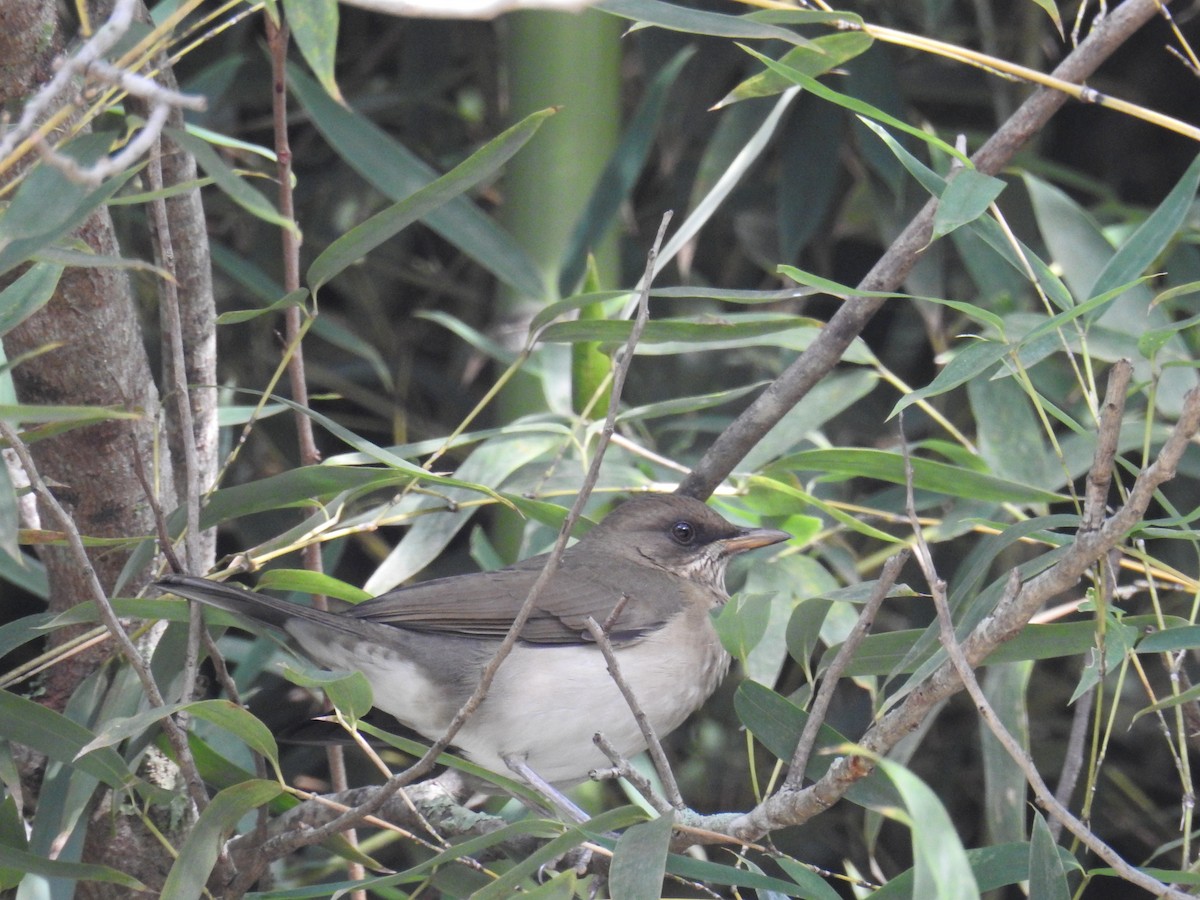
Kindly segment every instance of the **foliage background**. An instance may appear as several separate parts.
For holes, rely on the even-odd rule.
[[[966,226],[930,245],[902,290],[961,303],[890,299],[845,360],[730,481],[745,494],[731,509],[797,531],[790,552],[733,574],[749,595],[774,597],[746,608],[744,628],[772,614],[748,669],[781,695],[806,702],[811,665],[847,632],[858,604],[833,591],[873,579],[894,546],[855,522],[907,541],[894,406],[909,397],[903,428],[917,455],[958,467],[917,493],[937,564],[969,616],[982,586],[999,584],[1012,566],[1036,567],[1046,548],[987,544],[983,525],[1079,511],[1064,491],[1087,473],[1096,425],[1090,411],[1117,356],[1137,359],[1120,479],[1153,458],[1194,379],[1196,283],[1194,139],[1097,105],[1068,104],[1006,169],[999,204],[1007,223],[1083,303],[1116,251],[1160,204],[1177,222],[1156,244],[1142,235],[1143,266],[1108,287],[1156,272],[1110,307],[1057,323],[1068,337],[1048,347],[1023,346],[1031,378],[991,379],[998,357],[949,385],[943,372],[998,315],[1014,339],[1048,318],[1027,278],[985,251]],[[406,227],[321,288],[303,351],[312,408],[360,438],[419,461],[484,399],[527,334],[518,317],[577,291],[578,283],[555,287],[568,236],[610,154],[619,153],[637,172],[611,222],[589,289],[628,290],[637,282],[663,211],[676,210],[675,227],[702,202],[778,104],[778,94],[710,109],[762,66],[732,39],[650,27],[619,35],[630,22],[596,12],[584,37],[536,30],[537,13],[475,23],[395,18],[340,6],[334,71],[354,117],[331,107],[293,49],[291,141],[303,271],[340,237],[432,177],[405,172],[393,140],[440,174],[514,122],[517,63],[553,63],[548,48],[574,40],[620,50],[613,75],[577,49],[563,72],[528,75],[549,93],[577,89],[525,148],[472,202],[510,238],[482,262],[463,251],[463,225]],[[736,327],[763,313],[826,320],[845,300],[825,294],[783,298],[786,264],[848,286],[858,282],[928,196],[893,150],[843,108],[804,92],[784,112],[760,156],[656,282],[701,292],[654,298],[652,315]],[[1188,689],[1151,655],[1120,654],[1108,660],[1083,756],[1085,777],[1072,804],[1126,860],[1185,870],[1195,858],[1190,832],[1187,720],[1136,714],[1151,702],[1130,664],[1140,658],[1154,698]],[[601,491],[674,484],[750,399],[740,389],[777,377],[813,335],[797,317],[788,330],[642,354],[631,366],[621,433],[657,458],[614,446],[601,479]],[[1070,613],[1078,627],[1049,660],[989,667],[987,684],[1052,784],[1065,756],[1076,684],[1097,668],[1088,648],[1095,620],[1121,635],[1119,615],[1164,614],[1180,630],[1195,620],[1197,459],[1193,446],[1144,536],[1155,580],[1134,569],[1119,574],[1109,614]],[[470,570],[545,549],[554,529],[472,507],[479,493],[452,494],[466,511],[416,517],[411,506],[390,507],[392,487],[355,497],[346,519],[367,524],[321,547],[328,572],[374,591],[403,578]],[[547,343],[472,427],[501,429],[486,441],[454,448],[435,468],[519,496],[569,501],[582,476],[570,391],[584,381],[563,343]],[[877,42],[823,82],[950,143],[962,132],[973,150],[1031,89],[907,46]],[[995,846],[1031,835],[1023,782],[1006,768],[965,697],[951,700],[897,756],[936,791],[965,847]],[[209,98],[190,123],[256,147],[273,148],[270,65],[260,10],[234,4],[213,19],[227,22],[174,64],[181,88]],[[750,809],[764,793],[780,754],[733,679],[670,743],[686,801],[700,813]],[[295,552],[277,561],[298,569],[297,493],[261,502],[251,491],[299,487],[304,464],[291,415],[272,405],[228,468],[217,559],[272,543]],[[1042,3],[931,3],[860,3],[850,11],[872,23],[973,48],[1047,72],[1068,49]],[[928,820],[910,828],[845,802],[806,825],[770,835],[786,856],[878,884],[914,865],[912,840],[951,841]],[[266,307],[286,293],[278,225],[250,213],[226,185],[203,188],[217,311]],[[1115,53],[1089,85],[1184,120],[1196,118],[1198,79],[1164,45],[1187,46],[1157,17]],[[217,458],[232,450],[248,408],[277,373],[284,337],[276,314],[232,319],[217,330],[221,406],[229,408]],[[302,693],[271,670],[269,645],[230,636],[223,645],[254,711],[273,726],[299,714],[282,703]],[[885,663],[866,664],[838,690],[827,723],[854,738],[886,696],[905,681]],[[8,566],[27,594],[11,593],[8,672],[41,650],[28,620],[50,588]],[[144,202],[111,207],[123,256],[152,259]],[[875,622],[877,633],[923,628],[934,620],[927,597],[889,598]],[[221,157],[273,201],[273,166],[252,148],[221,144]],[[325,787],[322,753],[302,746],[283,752],[285,776]],[[312,850],[287,862],[280,883],[337,877]],[[152,273],[131,275],[149,336],[157,333]],[[1105,876],[1081,881],[1084,897],[1137,896],[1137,889]],[[403,840],[369,850],[397,870],[424,857]],[[905,149],[946,173],[946,154],[892,129]],[[346,462],[347,440],[319,426],[318,449],[331,463]],[[479,885],[447,866],[435,888],[455,897]],[[967,477],[977,471],[1006,479],[1002,504]],[[242,761],[238,743],[201,724],[196,731]],[[624,800],[607,785],[585,796],[598,811]],[[879,460],[855,450],[887,450],[892,475],[868,468]],[[746,41],[774,59],[789,49],[782,41]],[[584,149],[554,143],[596,125]],[[537,296],[495,277],[501,267],[511,282],[545,281]],[[741,16],[744,5],[676,4]],[[99,730],[103,701],[75,717]],[[115,745],[136,766],[146,742]],[[899,579],[924,594],[920,572],[911,565]],[[60,872],[51,895],[68,896],[73,880]],[[6,771],[9,825],[20,819]],[[29,429],[38,419],[28,409],[9,416]],[[354,757],[351,783],[374,776]],[[110,704],[118,689],[84,681]],[[1175,323],[1156,348],[1144,334]],[[444,511],[441,486],[421,502]],[[637,117],[661,90],[658,116]],[[30,694],[38,683],[19,679],[11,687]],[[124,127],[114,114],[96,128]],[[934,383],[921,404],[911,392]]]

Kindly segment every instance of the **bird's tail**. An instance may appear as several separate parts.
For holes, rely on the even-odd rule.
[[[288,623],[301,619],[327,626],[339,631],[344,630],[342,617],[310,607],[254,592],[237,585],[212,581],[201,577],[173,574],[160,579],[156,585],[160,590],[215,607],[254,621],[268,625],[284,632],[288,631]]]

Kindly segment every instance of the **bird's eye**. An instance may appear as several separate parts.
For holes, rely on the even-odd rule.
[[[694,540],[696,532],[694,527],[690,522],[684,521],[679,521],[672,526],[671,531],[672,538],[678,543],[682,545],[688,545]]]

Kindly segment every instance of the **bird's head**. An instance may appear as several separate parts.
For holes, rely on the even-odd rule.
[[[620,505],[583,539],[592,546],[685,576],[712,583],[722,590],[725,568],[729,559],[738,553],[788,540],[791,536],[781,530],[742,527],[729,522],[701,501],[686,496],[662,494],[636,497]]]

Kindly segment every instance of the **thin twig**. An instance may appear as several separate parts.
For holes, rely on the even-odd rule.
[[[625,779],[658,812],[665,815],[677,811],[668,802],[654,792],[652,783],[633,766],[607,738],[603,733],[597,732],[593,737],[593,742],[609,759],[614,767],[608,771],[594,770],[589,775],[594,780],[600,780],[607,777],[619,777]]]
[[[660,741],[631,687],[623,676],[606,629],[600,626],[593,617],[587,616],[584,621],[585,626],[604,657],[611,677],[620,691],[631,711],[646,743],[651,758],[662,782],[669,804],[676,810],[684,809],[684,804],[678,786]]]
[[[1113,464],[1119,444],[1120,426],[1125,406],[1125,397],[1133,371],[1131,363],[1125,359],[1119,359],[1113,365],[1109,373],[1105,399],[1101,408],[1097,442],[1092,465],[1087,476],[1084,506],[1080,528],[1081,532],[1093,532],[1098,530],[1102,524],[1107,511],[1107,501],[1113,474]]]
[[[148,665],[121,624],[89,558],[78,528],[43,480],[26,445],[9,422],[0,419],[0,436],[17,455],[37,496],[56,521],[66,539],[68,548],[80,571],[84,572],[101,620],[140,681],[148,702],[157,708],[166,705]],[[198,812],[208,805],[208,795],[191,754],[186,735],[172,716],[162,719],[163,728],[177,756],[177,761],[192,801]]]
[[[562,554],[585,503],[599,477],[599,467],[615,423],[626,375],[647,320],[650,279],[646,278],[634,327],[616,364],[608,415],[589,469],[579,493],[565,519],[545,564],[508,631],[482,675],[475,691],[455,716],[445,732],[414,765],[397,774],[376,789],[368,799],[332,820],[305,832],[278,835],[261,846],[263,858],[277,858],[301,847],[317,843],[358,823],[381,808],[396,791],[429,772],[440,754],[449,747],[454,737],[484,699],[499,667],[515,645],[541,594],[557,570]],[[651,271],[671,216],[669,211],[664,217],[647,261],[647,271]]]
[[[810,707],[807,720],[789,766],[789,773],[784,784],[786,790],[798,789],[802,786],[805,771],[838,682],[857,649],[872,627],[875,615],[890,591],[910,554],[907,549],[892,556],[885,562],[877,582],[857,621],[823,676],[821,685]]]

